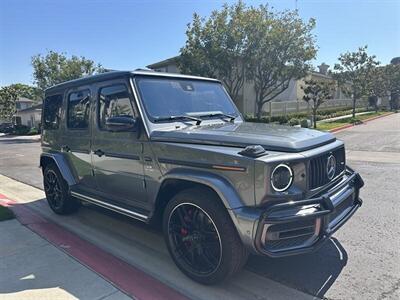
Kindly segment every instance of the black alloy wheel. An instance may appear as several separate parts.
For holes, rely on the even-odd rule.
[[[44,178],[44,188],[46,195],[46,197],[52,209],[56,210],[60,210],[62,206],[63,198],[63,194],[61,188],[60,183],[54,170],[50,169],[45,173]]]
[[[200,283],[209,285],[218,283],[233,275],[239,271],[247,261],[248,252],[242,242],[226,208],[216,193],[207,188],[200,187],[196,187],[181,191],[168,201],[164,211],[163,224],[164,238],[171,256],[178,268],[186,275],[192,279]]]
[[[51,163],[44,168],[43,175],[43,183],[46,196],[48,203],[50,207],[55,213],[60,214],[69,214],[74,212],[80,207],[80,202],[76,199],[70,196],[69,187],[55,164]]]
[[[207,213],[195,204],[189,203],[182,203],[174,208],[169,218],[168,227],[169,238],[172,249],[176,254],[176,259],[186,266],[186,269],[192,273],[205,276],[209,275],[216,271],[221,261],[222,255],[222,247],[219,233],[214,223]]]

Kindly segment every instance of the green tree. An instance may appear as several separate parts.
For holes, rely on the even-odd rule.
[[[16,83],[9,86],[15,89],[18,95],[18,97],[23,97],[36,101],[36,102],[42,99],[42,91],[39,89],[35,87],[20,83]]]
[[[248,14],[247,20],[249,51],[249,63],[247,66],[247,77],[254,82],[254,88],[256,95],[256,115],[259,120],[261,117],[263,106],[268,102],[272,100],[287,89],[291,79],[298,79],[303,77],[307,74],[311,67],[309,62],[315,57],[317,50],[315,43],[315,39],[312,31],[315,26],[315,19],[310,19],[307,23],[301,19],[296,11],[288,11],[277,13],[269,10],[268,6],[262,6],[258,8],[251,8]]]
[[[201,76],[213,77],[220,79],[235,102],[237,102],[240,90],[243,86],[245,79],[245,66],[244,62],[246,58],[247,44],[247,40],[245,28],[247,9],[243,2],[240,1],[231,6],[225,4],[222,9],[213,11],[208,19],[201,18],[198,14],[194,14],[192,22],[188,26],[186,33],[187,39],[185,46],[180,51],[181,54],[178,62],[180,70],[185,73]]]
[[[93,60],[87,59],[83,56],[79,57],[74,55],[69,57],[64,53],[58,53],[54,51],[50,51],[45,55],[39,54],[32,57],[32,61],[31,61],[34,71],[33,73],[34,81],[38,88],[43,91],[51,86],[70,80],[76,79],[81,77],[103,72],[104,70],[100,64],[96,64]]]
[[[386,66],[385,67],[385,77],[387,85],[387,88],[390,93],[390,97],[391,109],[395,109],[396,111],[399,107],[400,97],[400,64],[393,64],[393,63]]]
[[[218,11],[213,11],[210,17],[205,19],[195,14],[192,22],[188,25],[186,45],[181,49],[179,65],[182,72],[202,76],[215,77],[220,79],[233,99],[237,103],[245,80],[253,80],[256,94],[257,115],[260,119],[263,105],[283,92],[288,87],[290,79],[303,77],[310,68],[308,62],[315,57],[316,49],[311,31],[315,25],[313,18],[305,24],[295,11],[290,11],[275,13],[266,6],[262,5],[258,7],[246,6],[241,0],[232,6],[225,5]]]
[[[18,95],[17,91],[14,87],[10,86],[8,86],[0,88],[0,119],[8,121],[10,121],[13,115],[15,114],[16,110],[16,105],[15,103],[18,97]]]
[[[325,102],[329,99],[332,99],[335,88],[335,83],[331,81],[319,81],[310,79],[312,80],[306,80],[304,86],[301,86],[304,92],[303,100],[310,104],[312,109],[313,120],[313,124],[314,128],[317,128],[316,120],[317,112],[321,104]]]
[[[356,101],[359,99],[368,97],[370,95],[372,87],[375,69],[379,64],[374,55],[369,56],[367,52],[367,46],[359,48],[357,52],[347,52],[340,55],[338,59],[339,63],[334,66],[335,71],[334,76],[338,81],[342,89],[347,95],[351,96],[353,101],[352,114],[353,118],[355,118]]]

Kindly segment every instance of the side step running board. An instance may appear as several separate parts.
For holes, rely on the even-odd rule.
[[[71,195],[84,201],[90,202],[91,203],[105,208],[125,215],[132,218],[146,222],[148,218],[148,216],[117,206],[106,202],[101,201],[92,197],[91,197],[77,193],[78,192],[71,191]]]

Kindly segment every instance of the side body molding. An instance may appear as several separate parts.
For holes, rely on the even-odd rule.
[[[54,153],[46,152],[41,154],[40,159],[40,167],[43,167],[44,164],[47,159],[50,159],[56,164],[60,171],[63,177],[68,184],[70,186],[74,185],[77,183],[68,163],[63,155],[59,153]]]

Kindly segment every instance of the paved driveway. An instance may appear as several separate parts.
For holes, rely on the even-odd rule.
[[[348,164],[358,170],[364,178],[366,185],[361,194],[365,204],[346,225],[322,248],[315,254],[276,259],[252,256],[246,266],[246,275],[241,278],[265,278],[265,292],[264,297],[268,297],[268,288],[274,288],[267,282],[274,281],[309,294],[332,299],[399,299],[400,277],[400,210],[398,200],[400,177],[400,114],[395,114],[337,133],[338,137],[346,142]],[[130,253],[137,253],[138,257],[147,253],[163,253],[165,248],[159,233],[139,223],[96,208],[84,208],[79,214],[63,219],[62,223],[81,236],[89,239],[94,243],[129,262],[139,263]],[[41,174],[37,166],[40,151],[38,143],[18,140],[12,141],[0,137],[0,173],[41,188]],[[262,289],[257,285],[257,293],[252,293],[248,287],[250,283],[239,278],[234,283],[218,289],[218,297],[229,296],[224,290],[244,298],[256,298],[262,295]],[[61,222],[59,217],[49,215],[56,222]],[[162,272],[168,272],[168,268],[175,268],[168,264]],[[152,273],[157,277],[157,270],[153,268]]]

